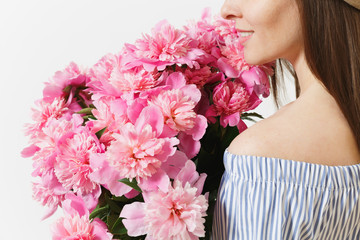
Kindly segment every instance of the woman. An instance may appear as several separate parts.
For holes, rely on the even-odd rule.
[[[287,239],[360,239],[360,37],[360,0],[226,0],[222,9],[222,17],[236,21],[237,29],[250,37],[244,44],[245,60],[250,64],[261,64],[277,60],[277,73],[272,82],[273,91],[276,97],[276,80],[282,72],[282,66],[291,63],[297,84],[297,99],[283,107],[272,116],[255,124],[235,138],[224,154],[225,171],[219,189],[213,224],[213,239]]]

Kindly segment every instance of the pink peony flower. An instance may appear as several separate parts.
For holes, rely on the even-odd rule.
[[[69,216],[63,217],[57,221],[55,226],[53,228],[53,240],[71,240],[75,239],[90,240],[96,239],[94,233],[93,235],[94,228],[97,224],[97,221],[93,222],[95,223],[90,223],[89,219],[85,216],[80,217],[79,215],[75,215],[73,216]]]
[[[196,196],[197,190],[196,188],[191,187],[189,183],[185,183],[184,188],[180,181],[175,181],[167,193],[158,192],[150,194],[149,201],[145,206],[145,223],[148,229],[147,232],[153,239],[197,239],[205,236],[204,226],[206,211],[208,206],[206,198],[202,195]]]
[[[51,103],[55,98],[61,97],[65,97],[67,93],[63,91],[67,86],[71,85],[72,87],[85,86],[89,80],[84,69],[81,69],[76,63],[72,62],[62,71],[57,71],[53,77],[50,82],[45,83],[46,85],[43,92],[44,101]]]
[[[92,93],[96,95],[100,94],[102,96],[120,96],[123,94],[111,84],[109,80],[117,69],[120,69],[122,66],[122,55],[107,54],[100,59],[91,69],[90,67],[89,74],[90,80],[88,84],[89,89]]]
[[[56,176],[65,189],[70,190],[72,189],[76,194],[85,195],[100,191],[100,185],[90,180],[89,175],[92,171],[89,160],[91,154],[103,152],[103,148],[98,141],[97,137],[93,134],[85,127],[81,127],[76,130],[73,136],[69,137],[63,141],[63,143],[58,146],[58,153],[54,167]]]
[[[172,89],[168,90],[163,90],[156,94],[150,96],[149,105],[154,105],[160,108],[164,117],[165,124],[162,136],[174,136],[179,134],[180,146],[179,144],[180,149],[186,153],[189,158],[193,157],[198,153],[200,145],[199,141],[204,134],[207,127],[207,120],[201,115],[196,114],[194,110],[196,105],[201,100],[201,91],[192,84],[186,84],[186,80],[183,74],[176,72],[170,74],[166,80],[166,84]],[[185,138],[189,144],[184,145],[181,141]],[[185,134],[189,136],[187,139],[185,136],[181,138],[180,136]]]
[[[112,239],[112,234],[108,232],[106,224],[97,218],[92,221],[89,220],[89,212],[86,208],[82,199],[78,197],[73,194],[67,194],[66,199],[63,204],[65,216],[59,219],[52,227],[53,236],[52,240],[108,240]]]
[[[131,179],[135,178],[145,189],[151,189],[158,186],[163,188],[169,180],[168,176],[160,168],[163,162],[164,162],[175,153],[176,149],[174,146],[178,144],[178,140],[175,138],[161,138],[160,136],[162,132],[164,120],[161,111],[155,106],[144,107],[141,113],[135,124],[129,123],[120,128],[120,134],[114,134],[115,139],[107,149],[107,159],[112,167],[116,169],[123,177]]]
[[[241,113],[249,109],[249,101],[250,95],[246,90],[241,82],[237,81],[225,81],[215,87],[213,95],[213,101],[214,103],[207,111],[206,115],[211,122],[215,122],[214,116],[220,116],[220,124],[225,128],[228,124],[231,126],[235,126],[241,122],[240,117]]]
[[[146,234],[149,239],[165,240],[178,239],[198,239],[205,236],[204,225],[206,213],[208,206],[207,199],[204,195],[200,195],[206,175],[199,176],[194,169],[195,165],[190,159],[174,181],[173,184],[168,186],[168,192],[157,191],[148,193],[145,199],[145,203],[135,202],[125,206],[119,216],[124,218],[123,223],[128,231],[129,236],[137,236]],[[195,187],[196,183],[199,188]]]
[[[38,135],[31,147],[35,152],[33,152],[33,165],[34,169],[33,176],[42,176],[43,174],[53,170],[54,166],[55,159],[57,155],[57,146],[65,139],[70,135],[71,135],[73,130],[82,124],[82,118],[78,115],[74,115],[71,119],[66,118],[56,119],[53,118],[49,119],[45,126],[43,127],[41,132]]]
[[[217,44],[218,36],[214,30],[214,25],[211,24],[211,16],[209,8],[207,10],[206,8],[202,14],[202,17],[200,21],[192,21],[186,26],[184,28],[187,34],[188,35],[193,39],[195,39],[197,44],[196,47],[200,49],[209,54],[211,54],[217,48]],[[203,62],[201,63],[206,64],[215,59],[216,58],[208,58],[208,62]]]
[[[38,201],[43,205],[48,207],[48,211],[46,213],[43,217],[43,219],[50,217],[57,209],[65,198],[65,194],[68,192],[58,181],[52,170],[43,175],[40,181],[33,183],[33,198]]]
[[[141,65],[148,71],[152,71],[156,68],[160,71],[164,70],[166,66],[174,64],[185,64],[191,67],[199,65],[196,60],[204,56],[205,52],[201,49],[195,48],[196,44],[184,31],[176,29],[165,20],[163,20],[156,25],[152,30],[152,35],[144,34],[142,39],[138,39],[135,43],[135,45],[127,44],[126,47],[126,52],[134,54],[136,57],[127,63],[128,67],[140,66]]]
[[[165,20],[157,24],[152,31],[152,36],[145,34],[142,39],[138,39],[135,44],[138,50],[136,51],[138,57],[146,58],[156,60],[173,62],[176,59],[182,58],[186,55],[188,51],[191,47],[190,44],[191,40],[183,31],[176,29]]]
[[[147,90],[157,86],[160,82],[159,80],[160,74],[155,70],[151,72],[146,71],[142,66],[138,66],[128,70],[123,70],[119,68],[115,68],[111,75],[109,79],[110,84],[119,91],[124,92],[139,92]]]
[[[179,148],[186,153],[186,155],[190,158],[194,157],[200,150],[200,143],[199,141],[205,133],[207,126],[207,122],[205,117],[195,113],[195,107],[201,98],[201,91],[192,84],[187,84],[184,75],[178,72],[174,72],[169,75],[165,81],[169,89],[159,91],[150,95],[149,105],[154,105],[160,108],[164,118],[165,123],[162,136],[166,136],[170,137],[178,135],[180,142]],[[186,140],[186,145],[181,141]]]
[[[30,138],[36,138],[39,133],[46,124],[48,120],[52,118],[57,119],[61,118],[68,110],[65,103],[65,99],[59,97],[54,99],[54,101],[50,103],[48,102],[43,101],[43,99],[36,101],[36,105],[40,108],[38,109],[32,108],[32,118],[35,123],[26,125],[26,135],[30,135]]]
[[[185,131],[193,128],[195,124],[196,114],[194,111],[194,108],[196,104],[195,102],[191,100],[190,96],[186,96],[180,89],[174,89],[172,90],[163,91],[158,95],[153,97],[150,101],[151,104],[158,106],[161,110],[164,117],[164,123],[169,127],[177,132],[181,131]]]
[[[233,36],[237,34],[236,26],[236,22],[233,20],[227,20],[219,16],[216,16],[215,19],[214,24],[215,28],[215,32],[217,32],[223,39],[229,37]]]
[[[212,69],[208,66],[205,66],[199,69],[192,69],[186,68],[184,72],[185,77],[186,77],[188,85],[189,84],[195,84],[198,88],[202,88],[205,84],[209,83],[215,75],[211,70]]]
[[[122,176],[133,179],[137,177],[146,178],[153,175],[161,165],[161,161],[153,155],[161,153],[161,149],[165,142],[163,139],[156,139],[156,135],[154,134],[150,125],[146,125],[140,132],[137,132],[134,125],[128,123],[121,129],[121,133],[115,136],[115,140],[108,149],[108,158],[112,166],[116,168],[120,172]]]

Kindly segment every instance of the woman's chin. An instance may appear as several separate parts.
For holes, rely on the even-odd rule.
[[[245,50],[244,54],[244,58],[247,64],[248,63],[250,65],[262,65],[273,61],[276,59],[272,60],[268,58],[264,58],[264,55],[260,53],[260,51],[253,52],[247,51]]]
[[[259,58],[259,56],[248,56],[244,55],[244,56],[246,63],[248,63],[250,65],[260,65],[266,63],[264,60],[264,59]]]

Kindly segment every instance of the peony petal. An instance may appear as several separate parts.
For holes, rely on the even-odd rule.
[[[217,60],[217,64],[220,70],[225,73],[225,75],[229,78],[238,78],[240,75],[240,71],[237,70],[227,63],[225,58],[222,57]]]
[[[256,108],[262,101],[256,94],[257,93],[253,92],[250,97],[248,101],[249,106],[246,111],[252,110]]]
[[[240,113],[238,112],[234,112],[236,113],[227,116],[223,116],[223,114],[220,118],[220,122],[223,127],[226,128],[227,124],[228,125],[232,127],[237,125],[240,120]]]
[[[267,75],[260,67],[256,66],[254,66],[248,70],[241,73],[241,75],[240,79],[246,86],[247,91],[252,95],[253,91],[259,96],[261,95],[264,97],[266,97],[270,94],[269,90],[270,88],[270,84],[269,79]]]
[[[211,8],[209,7],[205,7],[207,8],[204,8],[201,14],[201,17],[202,21],[210,21],[211,19]]]
[[[162,133],[164,124],[164,118],[160,109],[156,106],[147,106],[141,111],[140,115],[136,121],[135,126],[137,132],[141,132],[141,131],[145,125],[150,124],[154,132],[156,132],[158,137]]]
[[[32,157],[35,153],[41,149],[42,148],[40,148],[37,146],[33,144],[33,145],[30,146],[25,148],[21,151],[21,156],[24,158]]]
[[[207,175],[206,173],[201,173],[199,178],[198,178],[196,182],[193,186],[193,187],[197,188],[196,196],[199,196],[202,192],[203,188]]]
[[[170,24],[169,23],[166,19],[164,19],[162,20],[157,23],[156,24],[152,29],[153,34],[154,33],[157,33],[162,31],[162,28],[165,24],[165,26]]]
[[[160,138],[175,137],[178,133],[178,131],[172,129],[169,127],[170,126],[164,125],[163,131],[161,135],[159,136]]]
[[[199,141],[194,140],[192,136],[190,135],[185,134],[181,132],[180,132],[178,136],[179,141],[180,139],[180,144],[178,145],[179,149],[185,153],[189,159],[191,159],[197,155],[200,150],[201,145]]]
[[[128,235],[131,236],[138,236],[146,234],[146,226],[144,221],[145,213],[145,203],[137,202],[133,202],[135,203],[129,204],[124,206],[120,214],[121,219],[122,218],[127,218],[122,220],[123,223],[127,230]]]
[[[109,162],[106,159],[105,154],[91,154],[90,157],[90,165],[94,171],[88,175],[91,180],[100,184],[108,189],[113,195],[117,196],[121,196],[130,192],[132,188],[118,181],[123,178],[115,169],[109,166]]]
[[[44,101],[50,102],[55,98],[62,95],[63,94],[62,89],[57,86],[51,85],[46,85],[43,91],[43,95]]]
[[[157,240],[155,239],[151,236],[150,235],[146,235],[146,236],[145,240]]]
[[[127,230],[127,234],[130,236],[134,237],[146,234],[146,226],[143,219],[138,219],[134,220],[130,219],[123,219],[122,222]]]
[[[123,99],[117,99],[110,102],[110,106],[111,112],[117,115],[123,115],[127,113],[127,109],[129,108],[126,103]]]
[[[131,219],[140,219],[144,217],[145,215],[145,203],[139,202],[133,202],[133,203],[125,205],[122,210],[120,214],[121,219],[122,218]]]
[[[183,187],[185,186],[186,182],[190,183],[190,185],[194,185],[192,184],[195,183],[199,177],[199,175],[196,169],[195,163],[191,160],[188,160],[185,165],[181,170],[177,176],[176,176],[175,180],[180,180],[178,181],[182,182]]]
[[[171,73],[166,80],[166,85],[168,85],[172,87],[172,89],[179,89],[185,86],[186,86],[186,79],[184,75],[180,72],[173,72],[175,73]]]
[[[42,216],[41,220],[44,220],[48,218],[53,215],[56,211],[58,207],[59,206],[53,206],[49,208],[46,208],[48,209],[44,212],[46,213]]]
[[[215,47],[211,49],[211,55],[218,59],[221,58],[222,55],[221,52],[220,48],[216,47]]]
[[[207,125],[207,120],[204,116],[200,115],[197,115],[196,120],[195,118],[195,123],[194,127],[187,131],[185,133],[192,136],[194,140],[200,140],[204,135],[206,131],[208,124]]]
[[[257,84],[258,78],[255,71],[250,69],[251,70],[243,71],[239,79],[240,79],[242,83],[244,83],[246,90],[251,94],[252,94],[254,86]]]
[[[161,153],[156,155],[155,157],[161,161],[164,162],[169,158],[167,157],[174,155],[176,151],[176,147],[174,147],[180,143],[180,140],[175,137],[171,138],[168,138],[163,144],[162,148],[162,152]]]
[[[136,197],[138,194],[139,196],[139,192],[134,189],[132,189],[132,190],[124,195],[126,198],[130,199]]]
[[[174,155],[169,157],[166,162],[163,163],[161,167],[171,179],[174,179],[178,174],[180,170],[184,167],[186,162],[188,159],[185,153],[184,153],[180,151],[176,151]]]
[[[65,199],[62,204],[64,211],[73,216],[77,214],[78,214],[81,216],[87,216],[89,215],[89,211],[88,210],[85,206],[85,204],[82,198],[78,196],[71,192],[72,193],[68,193],[65,195]]]
[[[99,185],[98,185],[95,190],[94,190],[90,193],[82,196],[80,195],[83,200],[85,205],[89,212],[92,212],[94,210],[98,203],[98,200],[101,194],[101,189]]]
[[[107,226],[104,222],[97,218],[95,218],[91,223],[91,224],[93,227],[94,240],[111,240],[113,236],[112,234],[108,232],[108,230]]]
[[[214,123],[216,122],[216,118],[215,117],[219,115],[216,110],[215,107],[215,105],[211,105],[208,109],[205,114],[205,116],[208,120],[209,122]]]
[[[195,84],[189,84],[191,85],[186,85],[182,87],[181,86],[181,91],[183,91],[184,95],[189,96],[191,100],[197,103],[200,101],[201,97],[201,93],[199,89],[197,88]]]
[[[167,192],[170,184],[170,180],[168,175],[161,169],[158,169],[158,171],[150,177],[146,179],[141,179],[139,183],[138,184],[140,188],[145,190],[146,191],[155,191],[159,189],[164,192]]]
[[[146,106],[146,102],[142,99],[136,99],[127,109],[127,114],[129,118],[132,123],[135,123],[139,116],[141,112],[144,108]]]
[[[239,131],[239,134],[248,128],[247,127],[247,126],[244,121],[240,119],[239,123],[238,123],[237,127]]]

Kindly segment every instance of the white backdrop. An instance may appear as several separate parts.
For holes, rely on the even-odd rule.
[[[50,225],[63,214],[61,209],[55,215],[44,221],[40,220],[46,209],[32,199],[31,182],[32,163],[30,159],[21,159],[20,152],[27,144],[27,139],[23,134],[23,123],[31,122],[30,111],[34,101],[42,96],[43,83],[58,70],[62,70],[72,61],[84,66],[91,66],[104,55],[109,52],[117,53],[125,42],[133,43],[135,39],[140,37],[142,33],[149,33],[152,27],[159,21],[163,19],[168,19],[170,23],[179,27],[185,24],[188,19],[199,19],[202,10],[206,7],[211,7],[213,13],[218,13],[222,4],[222,0],[183,0],[179,1],[169,0],[101,0],[96,1],[84,0],[13,0],[0,2],[0,105],[1,137],[0,148],[1,159],[0,176],[0,238],[5,240],[26,239],[33,239],[40,240],[51,239]],[[256,110],[266,117],[272,114],[275,110],[272,100],[268,99]]]

